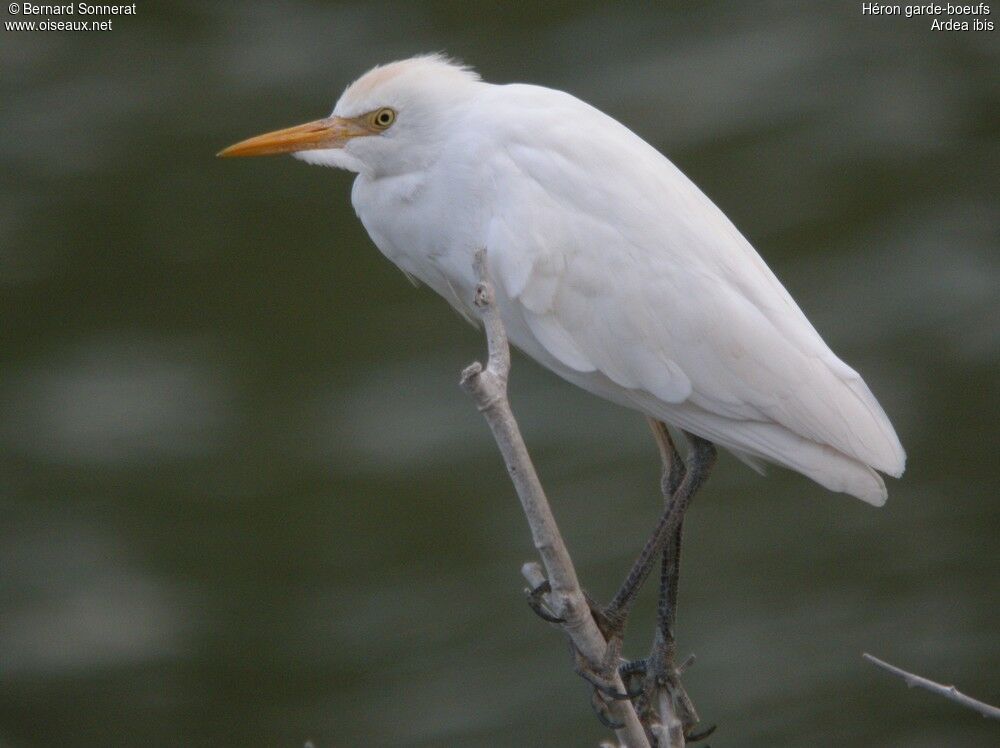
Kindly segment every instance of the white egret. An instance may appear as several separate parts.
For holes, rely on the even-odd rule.
[[[567,93],[532,85],[486,83],[472,70],[431,54],[376,67],[345,89],[330,117],[246,140],[222,151],[223,157],[290,153],[303,161],[355,171],[352,204],[376,246],[407,274],[427,284],[466,316],[474,317],[474,253],[486,248],[498,309],[513,345],[582,389],[649,416],[666,462],[675,468],[663,481],[670,507],[619,595],[597,616],[610,637],[619,637],[632,599],[660,550],[665,552],[658,644],[649,663],[662,682],[672,671],[672,625],[681,522],[684,509],[714,461],[714,445],[723,446],[754,467],[764,460],[793,469],[833,491],[846,492],[878,507],[887,498],[880,472],[899,477],[904,469],[905,453],[886,415],[860,376],[831,351],[766,264],[724,214],[669,160],[619,122]],[[693,446],[687,466],[681,464],[663,422],[683,431]]]

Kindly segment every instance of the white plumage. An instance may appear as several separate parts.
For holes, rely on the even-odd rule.
[[[880,506],[887,492],[877,470],[897,477],[904,471],[905,453],[886,415],[860,376],[830,350],[768,267],[723,213],[663,155],[615,120],[567,93],[530,85],[493,85],[437,55],[398,62],[372,70],[345,91],[328,122],[364,122],[369,113],[388,107],[396,116],[388,129],[312,144],[294,154],[304,160],[358,171],[351,200],[376,246],[405,272],[421,280],[469,317],[475,282],[471,260],[485,246],[497,291],[498,306],[512,343],[553,371],[592,393],[694,433],[727,448],[748,462],[766,460],[794,469],[832,490],[845,492]]]

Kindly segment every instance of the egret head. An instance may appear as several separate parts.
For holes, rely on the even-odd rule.
[[[265,155],[287,153],[307,162],[377,175],[403,173],[420,167],[434,158],[435,144],[442,140],[447,128],[454,127],[454,110],[474,94],[480,80],[476,73],[439,55],[427,55],[375,67],[346,88],[329,117],[254,137],[224,149],[218,155],[225,157]]]

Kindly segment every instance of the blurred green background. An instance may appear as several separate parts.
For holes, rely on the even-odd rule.
[[[439,746],[595,745],[603,737],[561,635],[534,618],[523,602],[519,565],[533,556],[525,522],[486,427],[457,384],[460,368],[483,352],[482,338],[426,289],[415,289],[374,249],[349,206],[350,175],[279,159],[221,163],[214,151],[245,136],[325,115],[346,84],[376,62],[442,49],[474,65],[491,81],[528,81],[569,90],[615,116],[670,155],[744,230],[837,352],[861,372],[889,412],[909,453],[908,471],[879,511],[776,468],[763,480],[727,456],[689,517],[679,627],[680,649],[700,656],[685,682],[706,721],[720,724],[712,746],[996,746],[997,725],[895,680],[860,661],[862,649],[1000,703],[997,368],[1000,361],[999,32],[933,32],[928,19],[863,17],[858,3],[361,3],[148,1],[105,33],[10,32],[0,35],[0,309],[0,746],[198,745]],[[522,358],[515,361],[512,399],[586,586],[599,599],[611,595],[653,524],[659,507],[657,457],[641,418],[580,393]],[[645,652],[653,623],[649,593],[629,628],[628,655]]]

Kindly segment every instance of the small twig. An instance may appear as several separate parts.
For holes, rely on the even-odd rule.
[[[1000,708],[991,705],[968,696],[957,690],[954,685],[949,686],[938,683],[896,667],[867,653],[863,653],[863,658],[869,662],[903,679],[909,688],[919,687],[962,705],[979,713],[984,717],[995,719],[1000,719]]]
[[[608,645],[597,626],[579,584],[577,575],[511,409],[507,395],[507,383],[510,367],[510,352],[506,332],[495,304],[494,290],[490,282],[485,249],[476,253],[474,267],[479,281],[474,302],[482,313],[490,357],[485,370],[478,361],[462,371],[461,386],[470,394],[489,425],[504,460],[530,526],[534,544],[545,566],[545,577],[526,567],[525,575],[533,589],[547,577],[551,590],[546,596],[546,604],[563,622],[561,626],[582,656],[595,665],[604,661]],[[615,733],[624,748],[649,748],[649,740],[630,701],[614,701],[608,703],[613,718],[624,725]],[[615,673],[611,683],[620,691],[625,690],[621,678]]]
[[[664,748],[685,748],[685,737],[682,723],[677,716],[670,695],[666,688],[661,688],[658,693],[659,703],[659,713],[661,721],[659,728],[658,745]]]

